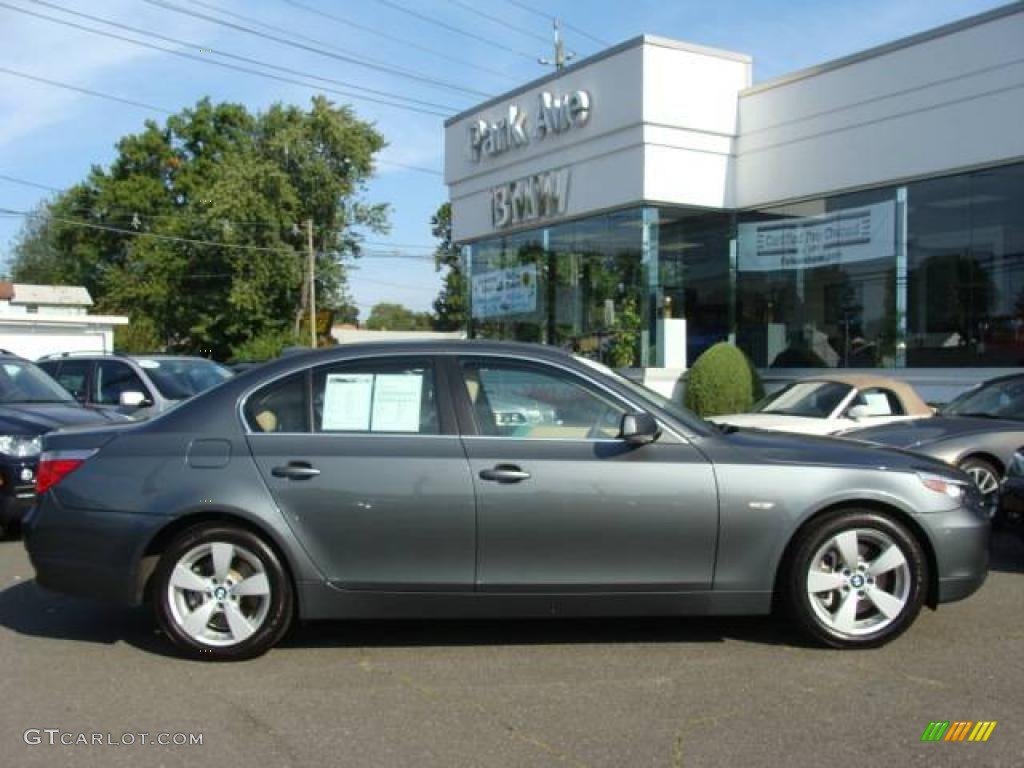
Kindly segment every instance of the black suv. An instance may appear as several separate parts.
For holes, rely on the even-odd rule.
[[[21,518],[34,501],[36,477],[42,434],[64,426],[89,425],[127,421],[124,415],[88,409],[78,404],[70,394],[33,363],[0,349],[0,535],[17,527]]]

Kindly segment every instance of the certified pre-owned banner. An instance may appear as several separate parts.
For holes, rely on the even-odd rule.
[[[889,201],[815,216],[739,224],[737,270],[744,271],[779,271],[838,265],[895,256],[895,202]]]
[[[535,312],[537,301],[537,271],[535,265],[524,265],[517,267],[496,270],[473,275],[471,283],[472,317],[480,319]]]

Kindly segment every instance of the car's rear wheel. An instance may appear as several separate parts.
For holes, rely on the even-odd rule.
[[[276,644],[289,628],[293,615],[294,597],[290,580],[275,552],[260,537],[245,529],[220,524],[200,526],[190,529],[173,541],[162,555],[156,570],[152,595],[158,621],[169,638],[189,656],[214,660],[240,660],[260,655]]]
[[[890,641],[908,628],[921,610],[928,581],[927,560],[919,542],[903,525],[886,515],[866,510],[838,510],[815,521],[796,544],[786,570],[785,597],[790,613],[803,630],[817,641],[836,648],[875,647]]]
[[[999,492],[1001,479],[1001,474],[991,462],[978,457],[968,457],[959,463],[958,467],[968,474],[981,494],[990,518],[995,518],[998,505]]]

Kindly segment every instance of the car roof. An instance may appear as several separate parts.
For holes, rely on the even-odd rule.
[[[910,384],[900,379],[872,374],[837,373],[804,378],[800,381],[824,381],[845,384],[859,389],[874,388],[884,388],[892,390],[900,399],[909,415],[931,415],[933,411]]]
[[[381,353],[394,354],[497,354],[513,356],[520,355],[563,361],[572,359],[571,354],[557,347],[534,343],[470,339],[442,339],[406,340],[360,342],[306,350],[287,357],[289,359],[306,358],[319,355],[328,356],[332,353],[338,353],[345,357],[350,352],[354,357]]]

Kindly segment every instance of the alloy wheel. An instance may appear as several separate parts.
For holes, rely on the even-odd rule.
[[[822,623],[836,633],[856,637],[880,632],[897,620],[907,608],[913,583],[907,555],[886,532],[870,528],[852,528],[838,532],[826,541],[811,558],[806,580],[806,589],[812,609]]]
[[[994,516],[998,504],[997,500],[1000,481],[997,475],[988,466],[973,462],[966,462],[962,468],[971,478],[983,498],[983,502],[990,517]]]
[[[261,558],[246,547],[228,541],[211,541],[194,546],[178,559],[169,576],[166,595],[170,616],[185,634],[196,643],[209,646],[224,647],[236,645],[248,639],[262,627],[267,618],[272,602],[271,586],[266,567]]]

